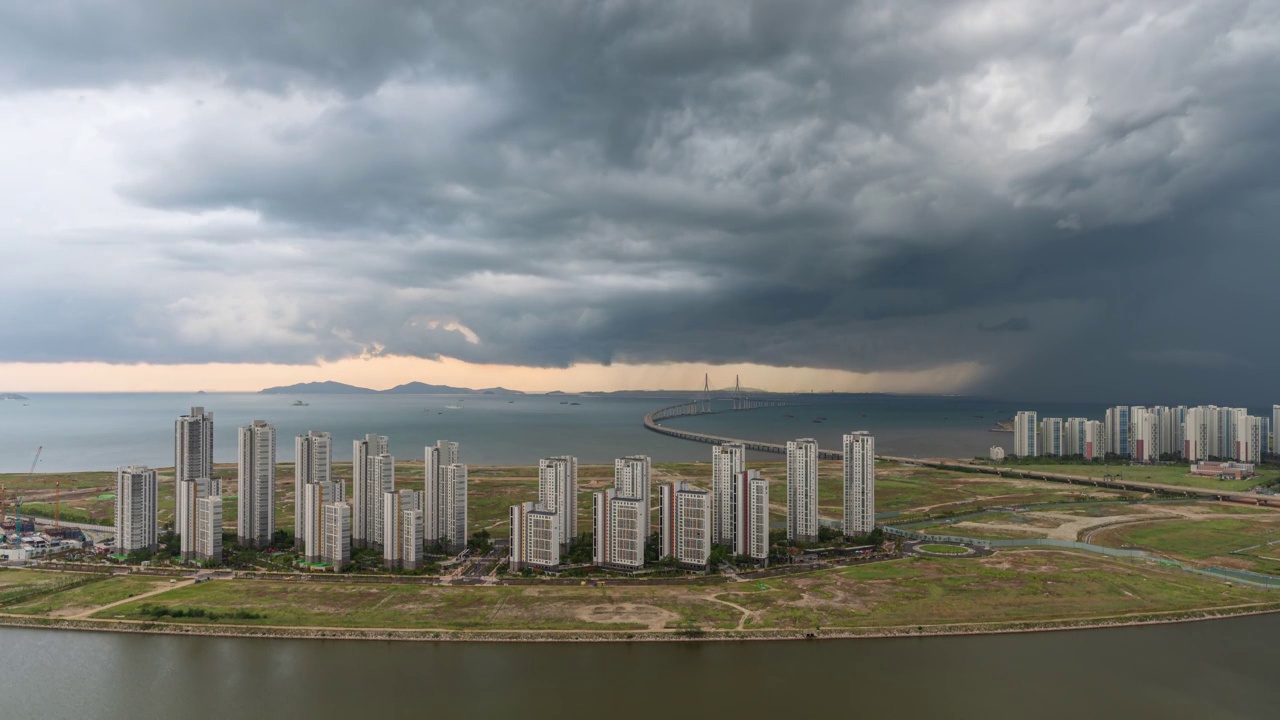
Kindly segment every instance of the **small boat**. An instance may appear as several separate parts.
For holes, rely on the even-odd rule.
[[[296,400],[291,406],[298,407],[309,406],[309,403],[304,402],[300,400]]]
[[[565,405],[569,404],[568,401],[560,401],[559,405],[560,404]]]
[[[788,414],[784,414],[784,418],[794,418],[794,415]]]
[[[572,406],[577,406],[581,404],[577,402],[570,402],[572,403],[568,403]]]
[[[509,399],[508,404],[513,404],[514,402],[514,400],[510,400]]]
[[[462,409],[460,405],[447,405],[446,408],[447,409],[455,410]]]

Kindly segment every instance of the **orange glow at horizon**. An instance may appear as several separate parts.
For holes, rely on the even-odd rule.
[[[779,392],[859,392],[950,393],[963,391],[985,376],[986,369],[977,363],[959,363],[922,370],[857,372],[814,368],[765,366],[750,363],[714,365],[696,363],[577,365],[566,368],[544,368],[470,363],[447,357],[438,360],[401,356],[383,356],[304,364],[209,363],[205,364],[116,364],[100,362],[38,363],[0,363],[0,392],[255,392],[266,387],[328,380],[380,390],[413,381],[480,389],[497,386],[529,392],[640,390],[701,390],[704,373],[709,373],[713,388],[731,387],[736,374],[744,386]]]

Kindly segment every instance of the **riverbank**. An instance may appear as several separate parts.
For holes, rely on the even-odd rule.
[[[122,575],[84,583],[54,572],[0,571],[0,587],[21,598],[4,605],[0,625],[192,635],[334,639],[488,641],[601,641],[766,640],[987,634],[1166,623],[1280,611],[1280,595],[1273,591],[1227,583],[1169,569],[1153,562],[1100,557],[1075,551],[1018,549],[975,556],[911,557],[776,577],[714,584],[631,585],[621,582],[602,586],[539,584],[470,586],[231,579],[172,583],[162,578]]]
[[[610,631],[554,630],[505,631],[381,628],[312,628],[202,624],[190,625],[120,620],[53,619],[0,614],[0,627],[212,637],[274,639],[438,642],[565,643],[636,642],[722,642],[866,639],[992,635],[1164,625],[1280,613],[1280,601],[1234,607],[1144,614],[1136,617],[1123,616],[1049,621],[859,628],[816,628],[812,630],[712,630],[693,633],[680,630]]]

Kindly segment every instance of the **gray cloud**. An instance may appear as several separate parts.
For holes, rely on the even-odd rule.
[[[159,230],[146,223],[75,238],[95,256],[139,273],[137,282],[103,280],[101,263],[88,262],[54,286],[0,290],[1,359],[310,361],[369,351],[555,366],[581,361],[742,361],[866,370],[927,368],[963,360],[986,364],[999,380],[977,392],[1154,392],[1162,383],[1194,381],[1235,396],[1280,392],[1264,358],[1274,355],[1274,302],[1266,299],[1280,251],[1268,235],[1280,150],[1280,91],[1274,46],[1280,10],[1264,2],[1103,2],[995,4],[975,1],[926,8],[895,3],[476,3],[347,5],[298,3],[157,6],[123,1],[70,10],[40,3],[0,8],[0,86],[13,101],[76,92],[159,109],[102,125],[118,164],[110,187],[129,206],[179,220]],[[1245,361],[1226,378],[1202,363],[1151,363],[1152,348],[1174,347],[1193,360],[1224,351]],[[64,234],[23,252],[28,258],[65,252]]]

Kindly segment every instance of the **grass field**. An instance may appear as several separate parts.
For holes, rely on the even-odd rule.
[[[967,554],[969,551],[965,548],[953,545],[927,544],[918,546],[916,548],[923,552],[946,555],[960,555]]]
[[[212,613],[220,624],[348,628],[384,628],[474,630],[583,630],[736,629],[800,629],[816,627],[912,627],[926,625],[1069,619],[1210,608],[1278,600],[1277,593],[1239,587],[1147,564],[1129,563],[1082,553],[1040,550],[1005,552],[982,558],[915,558],[728,585],[692,586],[555,586],[455,587],[221,580],[186,586],[98,611],[95,618],[203,624]],[[69,614],[95,602],[105,604],[149,588],[150,580],[115,578],[24,605],[23,611],[39,615]],[[173,618],[193,611],[205,618]]]
[[[1124,481],[1140,481],[1182,486],[1234,491],[1242,491],[1280,478],[1280,470],[1272,466],[1263,466],[1256,478],[1239,481],[1188,476],[1189,464],[1147,466],[1147,465],[1062,464],[1046,462],[1040,463],[994,464],[1015,469],[1060,473],[1100,478],[1106,475],[1121,476]]]
[[[146,592],[168,584],[168,580],[151,578],[122,576],[110,578],[62,591],[45,594],[27,601],[4,608],[5,612],[58,617],[98,607]]]
[[[1224,584],[1148,566],[1120,562],[1077,553],[1052,551],[1002,552],[988,558],[916,558],[859,567],[778,582],[770,580],[768,592],[732,593],[720,596],[752,609],[755,614],[746,627],[904,626],[955,623],[1024,621],[1051,618],[1078,618],[1209,607],[1276,599],[1275,592],[1229,587]]]
[[[1275,552],[1260,548],[1256,553],[1245,556],[1229,554],[1234,551],[1280,539],[1280,514],[1272,513],[1265,516],[1243,516],[1239,518],[1193,519],[1176,519],[1111,528],[1095,533],[1092,539],[1095,543],[1113,547],[1134,547],[1181,559],[1188,559],[1206,564],[1280,575],[1280,559],[1268,556]]]

